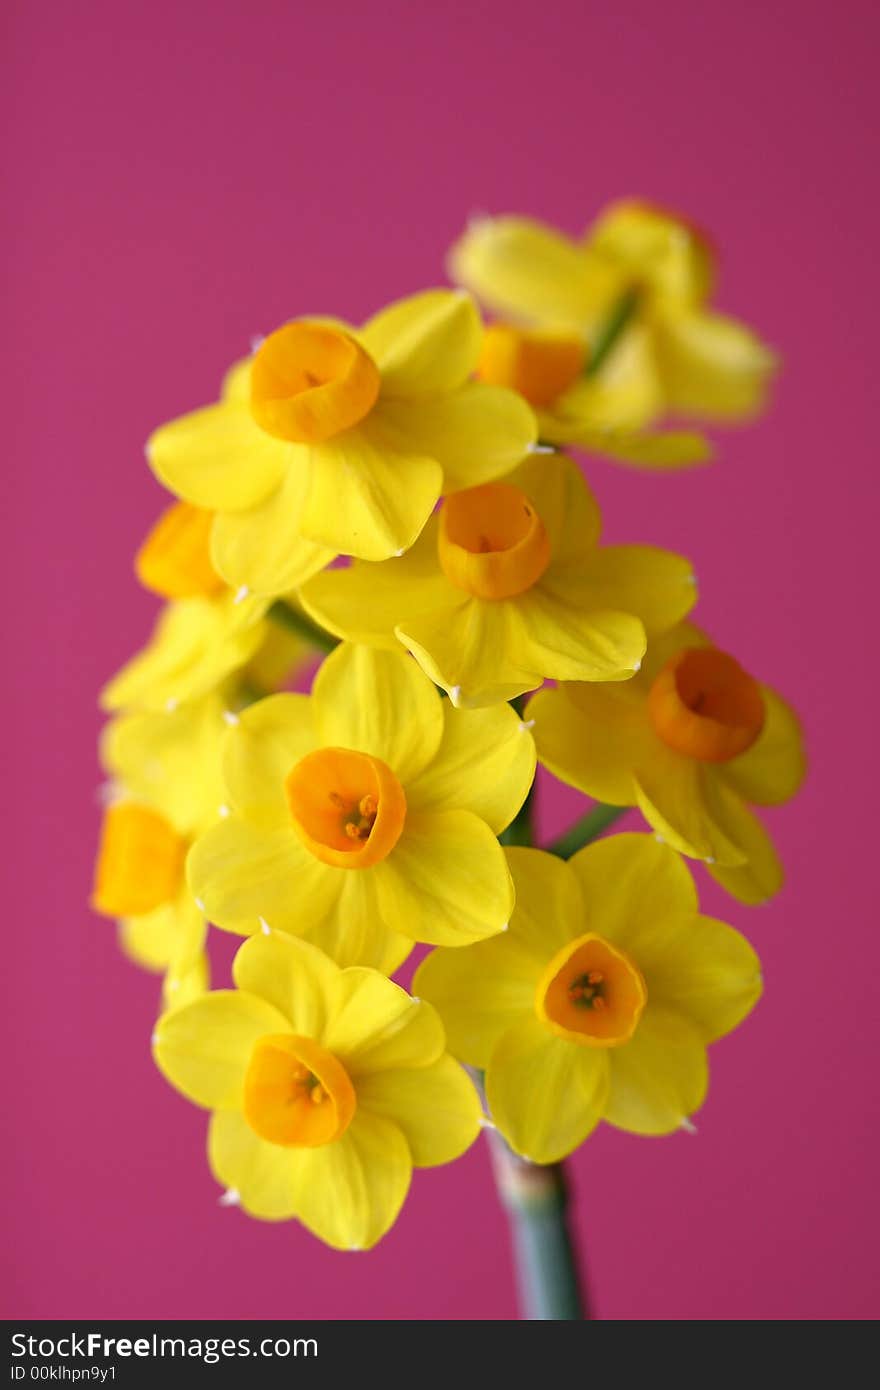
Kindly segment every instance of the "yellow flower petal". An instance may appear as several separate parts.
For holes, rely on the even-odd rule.
[[[512,699],[540,683],[544,676],[532,669],[527,669],[516,661],[512,632],[514,600],[487,601],[463,596],[458,606],[410,616],[396,628],[397,636],[430,679],[447,691],[456,706],[466,708],[492,705]]]
[[[522,805],[534,778],[536,758],[533,739],[515,711],[508,704],[477,710],[456,710],[448,701],[443,704],[444,723],[442,741],[432,761],[407,787],[407,799],[410,810],[468,810],[481,817],[497,835],[510,823]]]
[[[357,1104],[362,1111],[381,1116],[396,1124],[405,1135],[415,1167],[428,1167],[452,1161],[467,1150],[480,1132],[482,1110],[475,1087],[461,1067],[447,1054],[430,1065],[416,1069],[398,1069],[366,1074],[357,1084]]]
[[[600,537],[602,519],[598,504],[577,464],[565,454],[537,455],[526,460],[508,480],[523,491],[529,497],[542,521],[550,543],[552,571],[557,571],[582,564],[585,558],[591,554]]]
[[[746,939],[728,925],[692,911],[678,912],[663,902],[651,903],[648,890],[641,915],[630,917],[618,940],[637,963],[646,981],[648,996],[653,1004],[669,1012],[680,1014],[696,1029],[705,1044],[730,1032],[751,1010],[762,993],[761,963]]]
[[[759,818],[744,805],[737,793],[728,789],[716,776],[710,783],[709,799],[713,816],[729,837],[741,850],[745,862],[737,865],[729,865],[720,860],[709,867],[710,873],[737,900],[749,905],[765,902],[779,891],[784,881],[784,871],[771,839]]]
[[[528,703],[524,718],[534,721],[533,732],[540,762],[562,781],[603,802],[623,806],[636,804],[637,796],[632,765],[644,762],[654,749],[656,737],[648,722],[644,694],[636,686],[636,680],[611,684],[563,684],[553,689],[541,689]]]
[[[233,978],[237,987],[270,1003],[285,1017],[288,1032],[321,1041],[332,1008],[340,972],[338,967],[314,946],[283,933],[272,931],[269,935],[259,934],[244,942],[237,952],[233,966]]]
[[[397,1126],[375,1115],[358,1112],[349,1128],[339,1141],[299,1152],[295,1173],[296,1213],[300,1221],[319,1238],[337,1249],[366,1249],[372,1247],[390,1228],[401,1209],[410,1185],[412,1162],[406,1140]]]
[[[648,635],[667,630],[682,619],[694,606],[697,596],[695,577],[690,563],[678,554],[654,547],[633,545],[596,548],[581,560],[578,571],[568,573],[554,584],[555,593],[569,602],[579,604],[588,609],[607,609],[633,615],[641,621]]]
[[[708,312],[682,312],[664,316],[657,327],[657,354],[669,410],[711,420],[748,419],[759,413],[764,405],[777,365],[776,355],[746,326],[731,318]]]
[[[623,611],[598,608],[585,610],[580,607],[582,596],[578,587],[570,586],[568,577],[558,579],[551,568],[540,583],[516,600],[511,612],[512,639],[518,662],[539,676],[560,680],[616,681],[628,679],[639,666],[646,648],[645,628],[639,618]],[[532,688],[540,682],[534,679],[527,688]]]
[[[272,1005],[256,996],[232,990],[217,990],[161,1016],[157,1023],[153,1038],[154,1057],[160,1070],[175,1088],[196,1104],[211,1109],[234,1108],[240,1103],[245,1074],[255,1042],[264,1035],[290,1031],[287,1021]]]
[[[571,443],[586,452],[644,469],[664,470],[691,467],[711,461],[714,457],[714,447],[705,437],[692,431],[674,430],[651,432],[629,431],[621,429],[601,432],[590,426],[580,428],[573,422],[557,423],[551,420],[548,429],[542,431],[542,436],[553,442]]]
[[[437,556],[437,515],[430,518],[413,546],[403,555],[381,563],[355,562],[345,569],[328,570],[310,580],[300,591],[300,599],[306,612],[329,631],[346,640],[400,650],[394,628],[423,613],[458,608],[466,602],[466,595],[452,586],[440,568]]]
[[[449,253],[449,276],[469,288],[494,311],[516,318],[550,323],[556,326],[579,328],[602,319],[622,289],[619,276],[596,265],[573,241],[538,221],[520,217],[507,216],[475,220]]]
[[[501,931],[510,918],[514,897],[512,884],[502,849],[488,825],[467,810],[410,813],[405,829],[392,854],[374,869],[383,918],[389,926],[419,941],[443,945],[463,945]]]
[[[302,1151],[270,1143],[259,1137],[249,1125],[240,1111],[219,1111],[211,1116],[208,1134],[208,1159],[213,1176],[226,1188],[237,1193],[242,1207],[249,1215],[266,1220],[284,1220],[296,1216],[295,1176]]]
[[[202,951],[190,965],[179,968],[175,966],[167,972],[163,981],[161,998],[163,1011],[180,1007],[204,995],[210,987],[210,965],[206,954]]]
[[[124,953],[143,969],[162,973],[172,967],[176,973],[182,973],[199,959],[203,951],[206,935],[206,924],[203,914],[194,903],[189,891],[185,889],[174,901],[162,905],[148,913],[122,920],[119,925],[119,942]]]
[[[746,752],[718,769],[721,779],[747,801],[759,805],[775,805],[791,799],[798,792],[806,773],[806,757],[801,726],[796,714],[775,692],[762,686],[766,715],[763,729],[756,743]]]
[[[450,1050],[463,1061],[485,1069],[495,1043],[512,1025],[533,1011],[535,992],[540,970],[528,948],[509,931],[503,935],[462,948],[438,948],[428,955],[414,974],[413,989],[437,1008],[443,1021]]]
[[[384,438],[395,452],[421,454],[439,461],[444,471],[443,492],[480,485],[506,474],[520,462],[537,439],[535,415],[523,399],[508,389],[473,383],[450,395],[420,400],[381,400],[370,419],[373,440]]]
[[[191,848],[187,861],[187,874],[192,894],[204,904],[207,918],[227,930],[247,935],[260,929],[261,916],[272,929],[301,934],[332,911],[338,903],[344,871],[332,869],[316,860],[297,838],[292,828],[264,829],[232,815],[203,834]]]
[[[713,797],[710,805],[711,783],[703,765],[667,748],[657,739],[650,761],[639,766],[636,775],[637,802],[645,818],[657,833],[682,854],[726,865],[741,865],[747,856],[718,819]]]
[[[643,940],[650,943],[656,923],[667,918],[698,913],[698,897],[690,872],[674,850],[657,842],[652,835],[626,833],[611,836],[577,852],[569,861],[581,887],[589,931],[599,934],[627,952],[642,970],[641,945]]]
[[[351,966],[337,977],[334,994],[334,1007],[323,1038],[324,1046],[342,1060],[350,1076],[359,1083],[362,1077],[389,1069],[428,1067],[442,1055],[445,1047],[445,1034],[438,1015],[431,1005],[411,996],[401,987],[374,970]]]
[[[554,413],[591,425],[594,430],[639,430],[651,424],[664,412],[665,404],[663,385],[657,366],[652,335],[645,326],[635,323],[627,328],[596,375],[585,378],[566,392]]]
[[[345,644],[334,651],[324,662],[313,684],[313,705],[318,745],[347,748],[383,759],[405,786],[432,760],[443,736],[444,722],[441,698],[415,663],[398,650],[392,652]]]
[[[302,535],[301,526],[312,469],[310,452],[301,446],[288,445],[293,452],[281,484],[258,504],[246,510],[218,513],[213,522],[211,553],[213,565],[233,589],[246,588],[255,594],[274,596],[287,593],[316,574],[332,561],[336,552]]]
[[[593,927],[584,925],[584,902],[577,881],[568,864],[551,854],[533,848],[511,847],[505,851],[515,887],[516,897],[515,911],[511,920],[510,936],[529,953],[535,968],[534,982],[536,986],[546,964],[564,945]]]
[[[559,1038],[531,1015],[507,1030],[492,1052],[486,1076],[487,1099],[494,1122],[515,1151],[537,1163],[557,1162],[578,1147],[601,1119],[608,1089],[608,1063],[606,1050],[582,1047]]]
[[[250,406],[250,384],[253,356],[251,355],[233,364],[224,375],[221,386],[221,400],[241,406]]]
[[[444,485],[440,462],[420,452],[389,453],[380,428],[367,417],[360,425],[310,449],[310,481],[301,519],[302,534],[316,543],[340,553],[374,561],[388,559],[413,544],[433,509]]]
[[[171,492],[187,501],[210,510],[237,510],[255,506],[280,484],[287,468],[292,446],[259,429],[247,406],[229,402],[200,409],[160,427],[147,442],[147,459],[155,475]]]
[[[451,391],[462,385],[474,370],[479,356],[482,328],[478,312],[469,295],[455,291],[436,289],[422,292],[394,303],[371,318],[358,333],[359,339],[371,354],[382,374],[382,397],[411,397]]]
[[[131,797],[160,811],[179,833],[187,836],[211,824],[223,797],[220,770],[220,749],[226,731],[221,698],[212,694],[172,712],[127,714],[111,720],[101,734],[101,756],[104,767]]]
[[[308,941],[321,949],[342,967],[360,965],[370,967],[387,975],[394,973],[414,949],[412,938],[391,929],[383,919],[375,875],[369,869],[363,870],[334,870],[341,878],[340,893],[330,909],[319,916],[304,903],[301,931]]]
[[[638,199],[624,199],[614,202],[604,209],[587,233],[587,249],[595,256],[617,267],[632,283],[660,298],[698,304],[710,294],[714,283],[714,256],[705,235],[684,218]]]
[[[241,712],[236,726],[227,733],[222,762],[226,793],[230,805],[246,820],[268,829],[290,827],[291,821],[284,785],[286,777],[296,763],[316,746],[310,697],[301,694],[281,693],[258,701]]]
[[[708,1071],[705,1047],[697,1030],[677,1013],[653,1007],[650,998],[633,1037],[627,1044],[610,1050],[610,1089],[603,1118],[616,1127],[641,1135],[658,1135],[674,1132],[703,1103],[708,1083]]]

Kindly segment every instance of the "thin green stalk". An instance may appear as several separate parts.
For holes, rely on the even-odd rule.
[[[564,833],[546,847],[546,851],[567,860],[577,851],[594,840],[632,808],[625,806],[621,807],[598,803]]]
[[[279,599],[272,603],[268,611],[268,617],[278,625],[299,636],[319,650],[330,653],[339,644],[339,639],[322,629],[301,611],[293,607],[283,600]]]
[[[639,299],[638,289],[631,289],[622,296],[601,329],[591,351],[584,373],[587,377],[597,374],[609,355],[635,312]]]

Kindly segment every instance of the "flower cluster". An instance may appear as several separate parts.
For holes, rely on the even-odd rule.
[[[715,259],[706,238],[675,216],[634,201],[608,208],[579,243],[524,218],[485,219],[470,227],[449,255],[456,290],[433,289],[393,304],[359,327],[328,316],[288,320],[227,373],[218,401],[157,429],[146,446],[150,468],[174,497],[136,554],[138,579],[166,602],[149,642],[105,687],[102,757],[109,781],[92,904],[117,922],[124,952],[165,979],[153,1042],[156,1064],[177,1090],[210,1112],[208,1162],[227,1196],[257,1218],[298,1220],[335,1248],[368,1248],[390,1228],[405,1198],[413,1168],[451,1161],[491,1122],[518,1155],[542,1165],[567,1156],[601,1121],[646,1136],[688,1127],[707,1090],[707,1046],[741,1022],[761,994],[760,962],[734,928],[701,914],[687,859],[699,860],[738,902],[760,903],[779,889],[783,870],[754,807],[790,799],[804,775],[803,739],[791,708],[688,621],[698,593],[688,560],[657,547],[600,544],[601,512],[572,450],[650,469],[694,466],[713,452],[697,425],[754,416],[767,395],[776,359],[748,328],[709,309]],[[600,803],[604,823],[637,806],[653,832],[614,834],[590,844],[596,811],[548,850],[533,847],[535,763]],[[207,923],[245,938],[233,962],[234,989],[208,988]],[[391,979],[417,942],[429,945],[410,994]],[[290,689],[322,652],[309,695]],[[477,299],[499,316],[484,323]]]

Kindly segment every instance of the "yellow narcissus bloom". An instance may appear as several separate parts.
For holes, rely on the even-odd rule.
[[[601,520],[598,507],[576,465],[563,455],[531,457],[506,480],[451,495],[406,556],[381,564],[357,564],[316,577],[299,592],[304,609],[330,631],[354,640],[389,647],[402,643],[458,707],[476,707],[511,699],[542,684],[544,678],[626,682],[639,667],[649,634],[672,626],[692,608],[696,595],[693,573],[685,559],[660,549],[638,546],[598,547]]]
[[[307,643],[277,629],[265,616],[271,600],[233,592],[219,576],[211,563],[209,545],[213,514],[186,503],[175,503],[163,512],[137,553],[134,569],[144,586],[167,600],[148,643],[107,683],[100,697],[103,709],[113,712],[125,709],[154,711],[172,709],[222,688],[232,704],[237,700],[236,684],[253,682],[258,688],[274,688],[311,655]]]
[[[469,1147],[479,1132],[481,1111],[473,1085],[445,1050],[444,1030],[435,1011],[371,968],[342,969],[309,944],[274,933],[245,942],[234,959],[233,974],[237,989],[212,992],[159,1018],[153,1040],[156,1063],[172,1085],[195,1103],[212,1111],[207,1149],[213,1174],[250,1215],[267,1220],[297,1219],[327,1244],[344,1250],[373,1247],[394,1223],[409,1189],[413,1167],[435,1166],[455,1159]]]
[[[450,273],[494,310],[518,322],[574,332],[596,348],[603,328],[630,296],[635,296],[628,324],[598,374],[578,386],[566,412],[597,430],[638,430],[667,412],[709,421],[748,419],[762,409],[776,366],[776,357],[744,324],[707,308],[714,281],[714,255],[705,238],[685,220],[633,199],[609,206],[579,243],[533,220],[512,216],[482,219],[473,224],[450,252]]]
[[[221,402],[161,427],[148,442],[148,460],[159,479],[181,498],[214,511],[212,554],[217,568],[232,586],[274,596],[289,591],[325,566],[337,552],[379,561],[411,546],[442,493],[491,480],[509,471],[529,450],[536,438],[533,413],[514,392],[470,381],[479,357],[482,327],[472,300],[462,292],[429,291],[391,305],[359,329],[329,320],[300,320],[284,325],[265,339],[251,360],[232,370]]]
[[[222,797],[220,750],[226,727],[222,704],[218,696],[212,696],[169,714],[128,714],[112,720],[102,732],[101,759],[111,778],[111,800],[104,815],[92,903],[96,911],[119,920],[119,941],[124,952],[142,968],[165,974],[164,998],[175,1003],[206,988],[207,964],[204,952],[206,922],[185,881],[185,857],[194,836],[214,822]]]
[[[621,806],[638,806],[653,829],[680,853],[706,861],[713,876],[740,901],[751,904],[766,900],[781,887],[782,869],[768,834],[747,805],[775,805],[793,797],[806,772],[803,739],[796,715],[778,695],[749,676],[733,658],[712,646],[704,634],[686,623],[652,642],[639,674],[625,686],[599,687],[572,683],[539,692],[528,706],[540,759],[557,777],[598,800]]]
[[[699,914],[696,891],[686,866],[671,849],[644,835],[619,835],[591,845],[566,862],[536,849],[509,849],[508,856],[516,887],[516,906],[507,935],[457,951],[435,950],[418,969],[413,987],[438,1008],[454,1055],[486,1072],[486,1093],[493,1121],[516,1151],[538,1163],[556,1162],[577,1147],[601,1120],[640,1135],[662,1135],[686,1126],[705,1098],[708,1079],[706,1045],[731,1031],[751,1009],[761,994],[760,965],[750,945],[729,926]]]
[[[511,879],[496,835],[509,824],[524,801],[534,775],[534,744],[513,710],[506,706],[471,712],[454,710],[406,654],[343,645],[325,659],[310,695],[278,694],[248,707],[228,734],[223,761],[225,800],[231,813],[196,841],[188,860],[189,883],[213,923],[244,935],[259,931],[261,924],[307,937],[343,965],[366,964],[390,973],[404,960],[415,940],[452,945],[472,941],[505,929],[513,904]]]

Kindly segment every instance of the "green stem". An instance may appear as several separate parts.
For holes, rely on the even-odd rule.
[[[639,299],[638,289],[631,289],[622,296],[601,328],[592,349],[584,374],[589,377],[597,374],[606,360],[635,312]]]
[[[515,1155],[497,1131],[489,1131],[489,1138],[493,1169],[499,1198],[508,1215],[514,1251],[519,1298],[523,1318],[527,1320],[584,1320],[590,1317],[587,1300],[579,1278],[573,1243],[566,1219],[568,1192],[563,1164],[537,1165]]]
[[[268,611],[268,617],[277,624],[300,637],[319,650],[330,653],[339,643],[339,639],[322,629],[303,613],[280,599],[272,603]]]
[[[547,851],[561,858],[568,859],[577,851],[598,837],[605,830],[632,808],[625,806],[621,807],[598,803],[565,832],[546,847]]]

